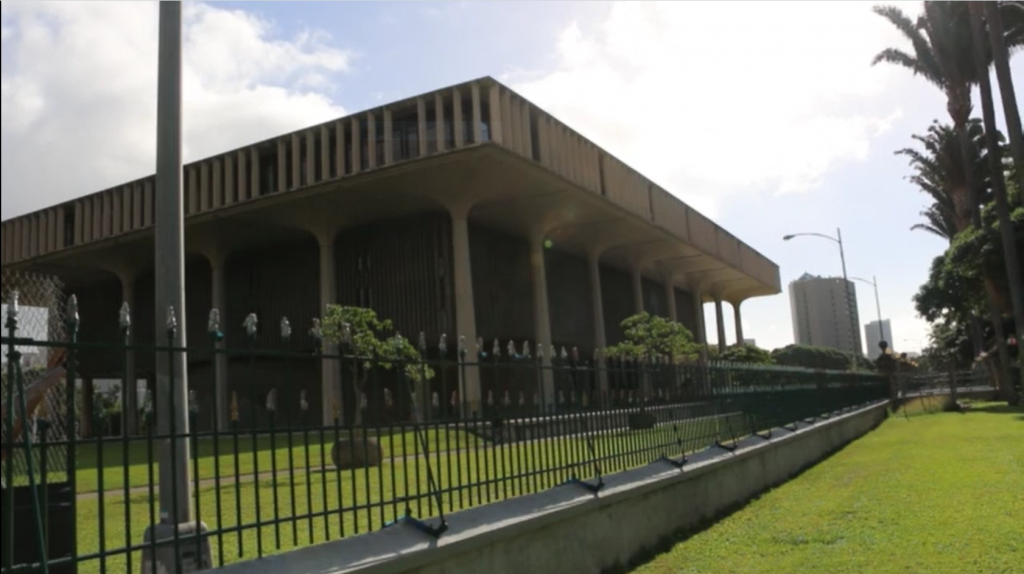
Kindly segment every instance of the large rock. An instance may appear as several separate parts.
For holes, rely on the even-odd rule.
[[[335,444],[332,450],[332,461],[337,469],[342,470],[369,468],[376,467],[381,463],[383,456],[381,446],[376,439],[356,437],[339,439]]]

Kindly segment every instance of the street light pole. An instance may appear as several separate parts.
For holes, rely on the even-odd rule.
[[[809,232],[792,234],[784,236],[782,240],[789,241],[796,237],[805,236],[811,236],[826,239],[838,244],[841,259],[844,287],[846,297],[847,311],[850,322],[852,355],[851,353],[851,370],[856,370],[856,358],[860,351],[857,342],[857,334],[859,327],[854,319],[852,299],[850,288],[850,282],[847,275],[844,246],[842,240],[841,229],[837,227],[837,236],[833,237],[825,234]]]
[[[877,282],[877,278],[873,276],[871,281],[857,277],[851,277],[852,280],[856,280],[873,286],[876,303],[876,307],[879,329],[879,341],[885,341],[885,336],[882,324],[882,316],[880,308],[880,302]],[[893,343],[890,340],[889,343]]]
[[[189,478],[189,399],[187,371],[184,248],[182,184],[182,2],[163,0],[159,4],[156,170],[154,236],[156,345],[167,349],[156,352],[156,416],[159,450],[159,522],[146,530],[141,571],[188,572],[206,569],[212,566],[208,540],[201,536],[207,528],[192,515],[192,485]]]

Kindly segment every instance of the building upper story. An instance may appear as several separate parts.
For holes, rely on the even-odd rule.
[[[211,244],[236,246],[257,241],[286,227],[299,228],[319,236],[335,232],[339,221],[352,225],[416,210],[466,211],[470,220],[522,234],[541,232],[559,247],[582,254],[597,252],[612,265],[628,266],[641,261],[648,276],[669,266],[700,285],[702,293],[735,300],[781,292],[778,266],[678,198],[500,83],[486,77],[389,104],[184,165],[182,189],[187,251],[208,253]],[[102,268],[114,272],[126,266],[145,266],[151,257],[155,206],[155,177],[150,176],[2,222],[2,266],[21,269]]]
[[[847,352],[853,348],[862,349],[859,333],[859,321],[857,317],[856,289],[854,283],[840,278],[822,277],[806,274],[789,284],[789,288],[794,334],[794,338],[797,344],[832,348]]]
[[[881,321],[881,330],[879,329],[879,320],[871,321],[864,326],[865,339],[867,344],[867,356],[873,360],[877,359],[881,354],[881,350],[879,346],[880,341],[887,341],[889,348],[893,348],[893,338],[890,320],[886,319]]]

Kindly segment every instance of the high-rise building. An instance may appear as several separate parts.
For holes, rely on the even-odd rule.
[[[867,356],[873,360],[877,359],[881,353],[879,346],[880,339],[879,324],[879,320],[869,322],[865,326],[865,338],[867,342]],[[883,340],[889,343],[889,348],[893,348],[893,341],[890,320],[886,319],[881,321]]]
[[[842,278],[820,277],[804,273],[802,277],[790,283],[789,288],[795,342],[800,345],[806,345],[832,348],[849,353],[854,348],[861,350],[862,346],[860,337],[855,285],[848,281],[846,287]],[[847,299],[847,286],[849,290],[849,303]]]

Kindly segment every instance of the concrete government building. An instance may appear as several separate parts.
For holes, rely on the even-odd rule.
[[[774,263],[648,179],[495,80],[484,78],[382,106],[185,165],[183,183],[186,255],[186,331],[189,347],[189,383],[204,403],[238,390],[243,413],[254,388],[280,386],[307,390],[311,409],[329,420],[340,373],[333,362],[261,360],[258,368],[214,352],[206,331],[209,309],[220,308],[228,349],[245,346],[243,320],[252,311],[260,318],[259,347],[281,348],[277,323],[286,315],[294,327],[293,349],[312,350],[309,326],[329,303],[371,307],[409,338],[425,332],[436,359],[438,338],[447,333],[450,358],[454,358],[458,338],[510,341],[578,349],[583,357],[621,339],[619,322],[641,309],[681,321],[704,343],[703,304],[716,304],[720,342],[725,342],[723,302],[732,305],[738,340],[743,341],[740,310],[745,299],[781,293],[779,271]],[[155,338],[153,257],[154,177],[148,177],[2,222],[2,267],[57,276],[80,299],[81,341],[118,342],[118,310],[124,300],[133,308],[135,344],[152,344]],[[123,353],[84,352],[79,365],[84,378],[120,377]],[[466,376],[466,401],[480,401],[492,383],[482,374]],[[153,379],[153,354],[141,352],[128,363],[139,379]],[[475,345],[470,345],[468,361],[476,360]]]

